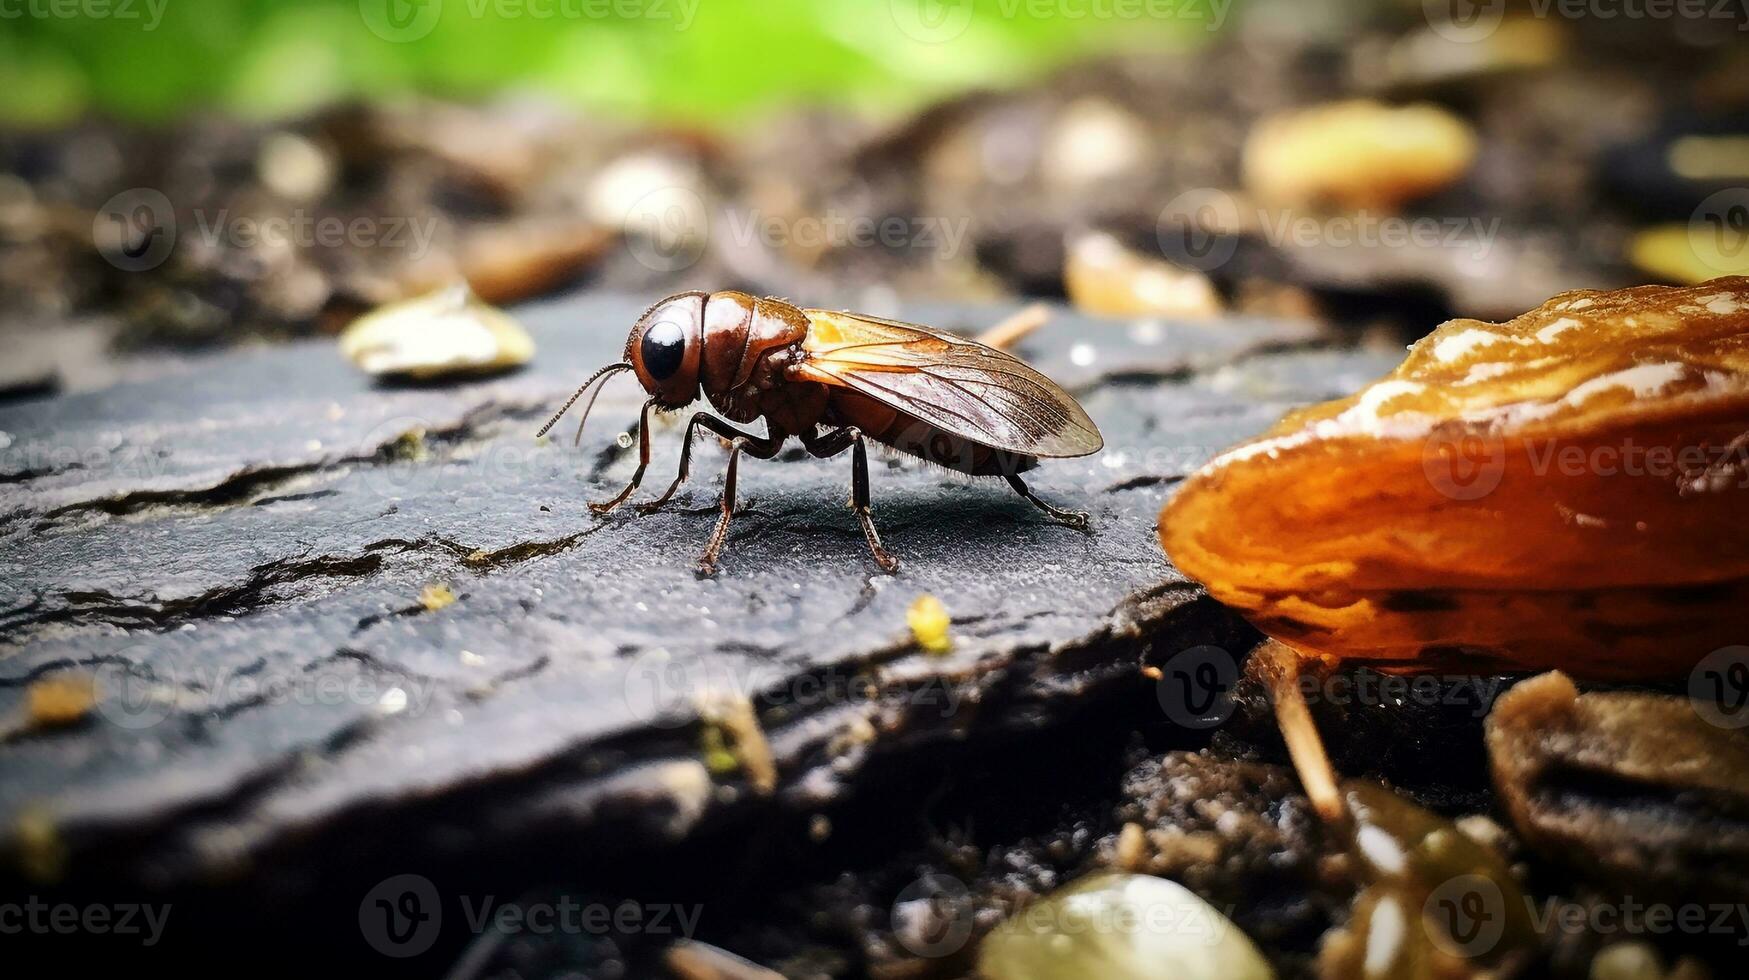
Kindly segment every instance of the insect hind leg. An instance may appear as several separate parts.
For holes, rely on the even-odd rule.
[[[1058,508],[1040,498],[1031,491],[1016,473],[1008,472],[1003,475],[1014,491],[1057,521],[1079,530],[1087,530],[1091,524],[1088,513]]]
[[[883,547],[871,517],[869,472],[865,439],[859,428],[852,426],[838,429],[821,436],[803,434],[801,438],[809,453],[818,458],[834,456],[847,447],[853,447],[852,507],[862,528],[872,556],[881,569],[888,574],[895,573],[899,566],[898,558]]]

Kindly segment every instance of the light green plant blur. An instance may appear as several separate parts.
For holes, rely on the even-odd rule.
[[[1083,53],[1131,44],[1157,48],[1198,43],[1221,24],[1225,0],[1150,1],[1152,17],[1114,0],[0,0],[0,123],[53,124],[92,111],[153,120],[209,107],[252,116],[283,116],[345,98],[382,98],[419,90],[461,98],[524,90],[546,93],[562,101],[631,116],[726,121],[778,104],[812,100],[894,110],[952,90],[1013,82]]]

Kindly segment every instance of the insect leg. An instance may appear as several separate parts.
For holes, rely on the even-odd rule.
[[[1069,526],[1083,530],[1089,527],[1089,515],[1083,512],[1070,511],[1058,508],[1037,497],[1015,473],[1006,473],[1006,479],[1015,491],[1034,505],[1057,520]]]
[[[733,435],[721,502],[721,513],[718,522],[696,567],[699,575],[714,575],[721,551],[725,544],[736,498],[738,462],[743,450],[756,458],[770,458],[778,452],[784,440],[782,436],[763,437],[741,434],[726,422],[709,416],[703,416],[705,426],[726,437]]]
[[[882,570],[890,574],[898,571],[898,558],[883,547],[871,517],[869,480],[866,443],[860,430],[853,426],[839,429],[819,437],[803,435],[802,440],[809,452],[816,457],[823,458],[835,455],[847,446],[853,446],[853,472],[851,505],[859,520],[872,555]]]
[[[642,410],[639,425],[639,463],[627,486],[616,496],[606,502],[591,502],[588,507],[596,515],[606,514],[614,509],[632,494],[640,484],[651,460],[651,415],[657,404],[652,398],[646,402]]]
[[[727,422],[703,412],[693,414],[685,430],[677,476],[664,493],[658,499],[637,506],[640,515],[657,511],[669,501],[689,476],[690,458],[697,429],[702,426],[727,439],[744,438],[757,441],[762,438],[753,433],[735,428]]]

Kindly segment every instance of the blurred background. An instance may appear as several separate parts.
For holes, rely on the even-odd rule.
[[[1749,269],[1749,4],[1739,0],[1354,0],[238,0],[0,0],[0,337],[7,349],[0,390],[13,398],[84,387],[155,351],[335,333],[364,310],[463,280],[497,304],[583,287],[649,293],[732,286],[815,304],[894,313],[907,298],[1059,298],[1112,317],[1219,319],[1233,315],[1309,318],[1362,339],[1418,337],[1447,316],[1509,317],[1568,287],[1704,280]]]

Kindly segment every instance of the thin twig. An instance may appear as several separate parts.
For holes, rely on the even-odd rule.
[[[1313,807],[1326,822],[1337,823],[1345,820],[1346,812],[1336,785],[1336,776],[1299,684],[1303,658],[1297,651],[1271,638],[1254,652],[1264,679],[1270,686],[1276,718],[1294,766]]]
[[[1046,323],[1052,315],[1050,307],[1043,303],[1032,303],[979,334],[976,339],[987,346],[1006,351]]]

